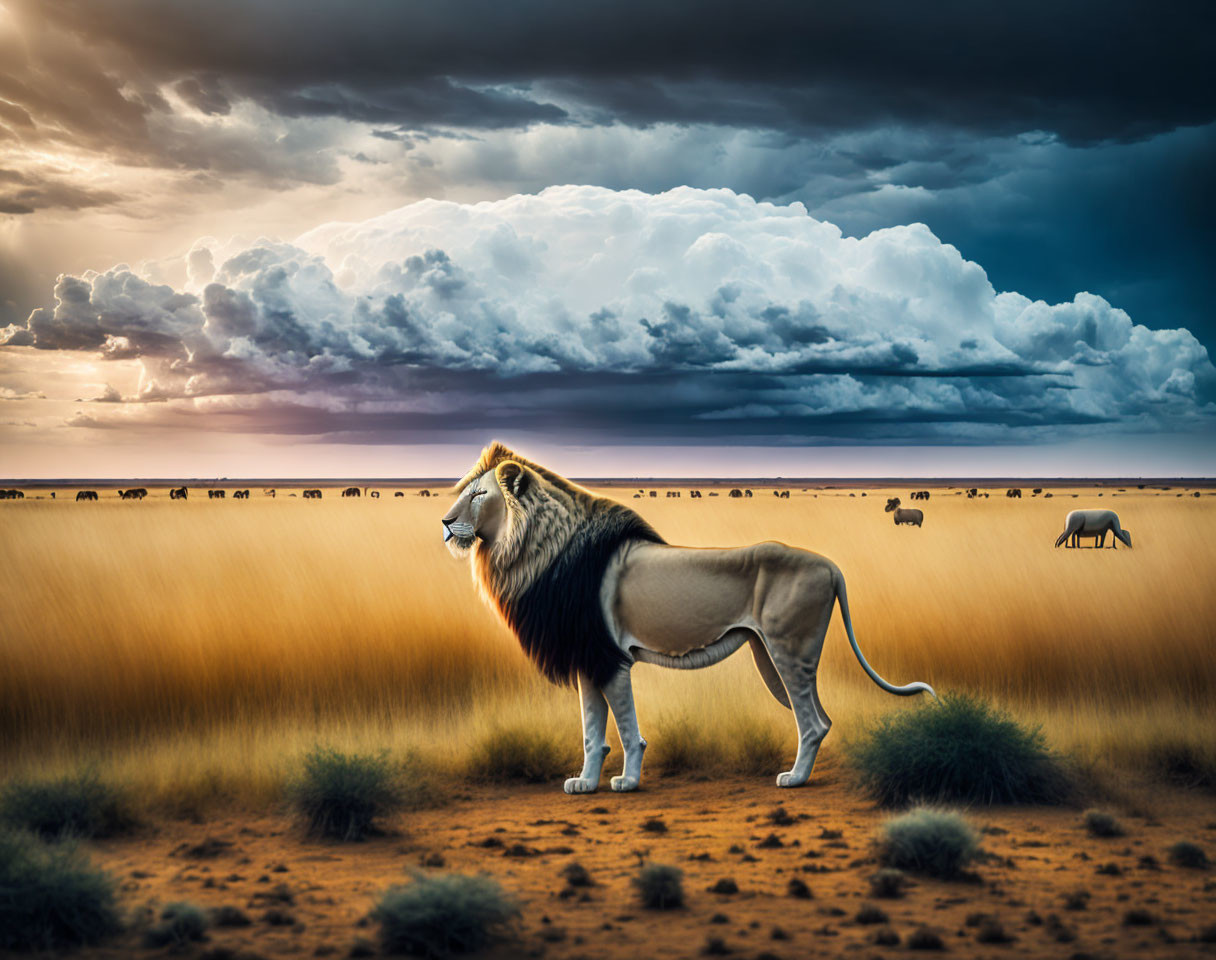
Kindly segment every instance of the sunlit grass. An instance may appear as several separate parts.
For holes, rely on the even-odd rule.
[[[69,773],[90,762],[149,803],[186,810],[226,799],[257,805],[277,802],[298,758],[321,742],[343,751],[420,757],[442,773],[464,777],[477,748],[504,726],[568,740],[575,774],[581,740],[576,694],[537,677],[511,636],[476,596],[466,567],[444,551],[437,522],[447,498],[397,498],[308,501],[292,498],[173,502],[156,489],[144,503],[28,500],[0,505],[0,770],[6,775]],[[894,683],[925,679],[938,689],[979,693],[1045,733],[1050,746],[1089,763],[1202,780],[1216,772],[1216,659],[1210,656],[1211,624],[1216,621],[1210,542],[1216,530],[1216,500],[1163,494],[972,500],[935,489],[921,529],[896,528],[882,511],[883,490],[864,498],[796,488],[791,499],[630,499],[630,491],[615,494],[642,512],[671,542],[722,547],[773,538],[828,555],[844,570],[858,639],[872,665]],[[635,670],[636,697],[650,764],[770,775],[788,767],[795,747],[793,719],[764,689],[746,652],[711,670],[687,673],[644,666]],[[829,632],[820,673],[821,698],[834,723],[819,768],[831,768],[839,742],[878,715],[911,706],[872,687],[855,662],[836,617]],[[1134,551],[1053,549],[1068,508],[1111,505],[1134,535]],[[614,739],[605,775],[617,772],[620,749]]]

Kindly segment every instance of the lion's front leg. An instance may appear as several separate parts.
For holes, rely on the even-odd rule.
[[[633,699],[629,666],[622,668],[603,689],[611,708],[625,755],[622,775],[613,777],[610,784],[612,790],[622,792],[635,790],[639,786],[644,752],[647,744],[640,734]]]
[[[582,716],[584,747],[584,764],[580,776],[565,780],[564,789],[567,794],[591,793],[598,789],[603,763],[610,749],[606,742],[606,730],[608,711],[608,704],[602,691],[581,674],[578,683]]]

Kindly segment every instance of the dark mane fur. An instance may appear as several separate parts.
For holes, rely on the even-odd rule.
[[[628,507],[597,497],[557,558],[517,598],[499,598],[500,609],[529,657],[552,683],[567,685],[574,683],[581,672],[601,687],[629,660],[612,639],[601,609],[600,592],[606,568],[619,546],[631,540],[666,542],[637,514]]]

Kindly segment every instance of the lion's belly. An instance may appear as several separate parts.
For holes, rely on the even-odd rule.
[[[646,648],[676,656],[709,645],[734,626],[756,626],[753,616],[755,605],[758,567],[754,547],[735,550],[708,550],[651,545],[632,547],[620,568],[613,613],[619,629]]]

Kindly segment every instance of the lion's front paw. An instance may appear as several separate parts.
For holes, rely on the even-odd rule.
[[[576,777],[567,779],[564,784],[564,791],[568,794],[583,794],[595,792],[598,786],[598,782],[587,778]]]
[[[802,786],[806,781],[807,777],[798,778],[792,771],[780,773],[775,780],[778,787],[787,788],[792,788]]]
[[[611,779],[610,785],[612,790],[618,792],[627,792],[636,790],[639,785],[639,779],[635,777],[623,776],[616,776]]]

